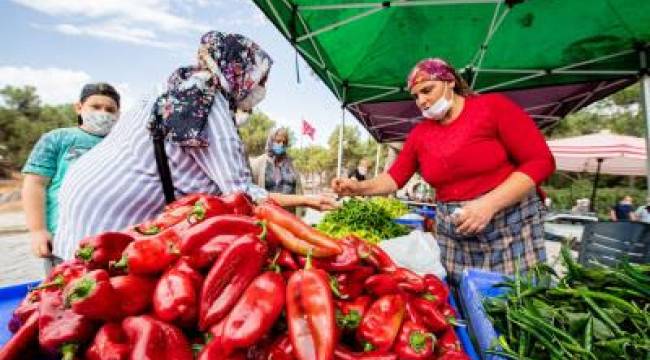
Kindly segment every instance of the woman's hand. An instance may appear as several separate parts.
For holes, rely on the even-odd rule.
[[[360,186],[358,181],[354,179],[342,178],[336,178],[331,181],[331,186],[334,192],[342,196],[352,196],[359,195],[359,190]]]
[[[32,252],[36,257],[43,258],[51,256],[50,245],[52,237],[50,233],[45,230],[41,231],[35,231],[31,233],[31,240]]]
[[[322,211],[332,210],[338,208],[339,206],[334,195],[330,194],[320,194],[318,195],[305,195],[305,205],[312,208],[317,210]]]
[[[484,199],[476,199],[465,204],[455,216],[456,217],[455,222],[457,232],[465,236],[469,236],[477,234],[484,230],[495,214],[496,210],[489,202]]]

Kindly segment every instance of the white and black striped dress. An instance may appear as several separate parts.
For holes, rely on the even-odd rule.
[[[152,141],[147,129],[152,107],[157,97],[153,95],[148,97],[127,114],[123,115],[109,135],[99,144],[77,161],[68,171],[59,194],[59,204],[60,212],[58,229],[53,242],[53,255],[66,259],[72,258],[80,240],[84,237],[111,230],[120,230],[153,217],[161,211],[164,205],[164,197],[155,162]],[[255,199],[267,196],[266,191],[252,184],[251,174],[243,144],[232,119],[225,98],[219,94],[215,98],[205,130],[211,145],[207,147],[181,147],[171,143],[165,144],[177,197],[194,192],[217,193],[229,193],[235,191],[245,191]]]

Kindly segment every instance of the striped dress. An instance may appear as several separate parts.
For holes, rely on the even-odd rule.
[[[87,236],[110,230],[120,230],[156,216],[164,206],[164,196],[156,166],[151,137],[147,128],[152,108],[157,96],[147,97],[122,117],[105,140],[88,152],[72,166],[66,176],[59,194],[60,213],[58,230],[53,242],[53,254],[66,260],[72,258],[80,240]],[[217,194],[244,191],[256,199],[267,196],[266,191],[253,184],[244,147],[230,114],[227,101],[219,94],[215,98],[205,130],[211,146],[205,147],[181,147],[168,142],[166,148],[177,198],[187,193],[201,192]]]

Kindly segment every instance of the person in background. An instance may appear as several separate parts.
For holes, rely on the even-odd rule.
[[[638,207],[636,211],[635,210],[635,215],[637,220],[645,223],[650,223],[650,197],[646,197],[646,203],[643,205]]]
[[[24,175],[22,194],[23,205],[26,216],[27,226],[30,232],[32,251],[34,255],[45,259],[45,269],[47,274],[61,259],[51,254],[51,241],[57,229],[58,213],[58,193],[68,169],[76,160],[100,142],[109,132],[118,119],[120,106],[120,96],[113,86],[105,83],[93,83],[83,86],[79,100],[74,106],[78,119],[78,126],[52,130],[41,137],[34,147],[22,171]]]
[[[289,136],[287,128],[281,127],[280,128],[272,129],[266,142],[265,153],[251,160],[251,167],[253,179],[256,184],[270,192],[286,194],[302,194],[300,176],[295,169],[292,161],[287,152],[289,144]]]
[[[358,181],[363,181],[368,179],[371,177],[368,175],[369,165],[369,160],[365,158],[361,158],[359,162],[357,167],[352,171],[350,172],[348,177],[352,179],[354,179]]]
[[[571,209],[571,213],[575,215],[588,215],[590,212],[590,199],[586,198],[576,199],[576,205]]]
[[[633,205],[633,198],[629,195],[625,195],[618,203],[611,208],[610,213],[610,219],[613,221],[635,221],[637,220]]]

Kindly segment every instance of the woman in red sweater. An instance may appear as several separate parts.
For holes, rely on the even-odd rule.
[[[458,281],[464,268],[480,268],[513,275],[517,261],[522,271],[526,271],[538,262],[545,260],[542,213],[538,187],[555,169],[553,158],[543,136],[528,115],[505,96],[497,94],[475,95],[451,66],[441,59],[427,59],[418,63],[409,75],[407,84],[424,118],[410,133],[399,156],[387,172],[373,179],[359,182],[349,179],[333,179],[332,188],[341,195],[378,195],[389,194],[404,186],[416,171],[436,190],[437,201],[438,239],[441,249],[442,259],[452,280]]]

